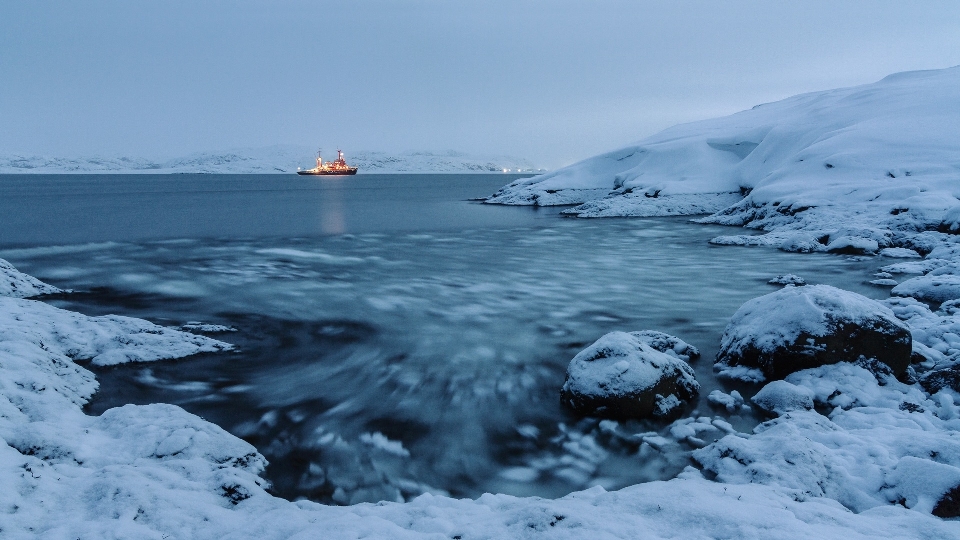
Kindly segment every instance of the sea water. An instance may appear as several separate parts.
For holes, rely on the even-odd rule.
[[[567,364],[576,353],[607,332],[652,329],[674,334],[702,350],[694,364],[702,394],[685,415],[721,417],[743,432],[761,420],[752,412],[713,409],[705,398],[712,389],[752,391],[756,388],[728,386],[713,375],[712,362],[727,320],[744,301],[777,289],[766,281],[786,272],[881,299],[889,293],[864,282],[879,263],[867,258],[709,245],[709,238],[744,230],[694,224],[685,218],[579,220],[562,217],[556,209],[497,207],[473,201],[512,179],[503,175],[360,175],[347,179],[302,179],[289,176],[95,176],[0,177],[0,256],[41,279],[75,292],[48,300],[55,305],[93,315],[116,313],[176,327],[193,321],[223,326],[207,335],[238,345],[235,352],[199,355],[179,360],[94,369],[102,386],[87,409],[91,415],[125,403],[173,402],[253,443],[271,462],[265,474],[279,495],[331,503],[408,499],[426,491],[472,497],[488,492],[554,497],[597,484],[611,490],[642,481],[671,478],[690,463],[691,446],[675,444],[653,449],[635,434],[670,433],[666,422],[613,423],[575,417],[558,402]]]

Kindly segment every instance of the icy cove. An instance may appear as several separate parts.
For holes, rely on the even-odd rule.
[[[959,192],[960,68],[895,75],[871,85],[799,96],[720,119],[680,126],[632,146],[543,176],[513,181],[486,201],[530,208],[468,204],[438,197],[392,207],[448,218],[435,227],[411,227],[393,214],[348,202],[371,192],[337,191],[338,228],[291,233],[304,225],[244,211],[277,235],[170,235],[154,222],[151,239],[72,230],[74,245],[4,249],[0,266],[0,475],[11,488],[0,493],[0,529],[15,536],[93,537],[568,538],[960,538],[960,196]],[[295,195],[276,188],[233,199],[268,208],[278,200],[333,199],[304,184]],[[608,397],[629,398],[637,387],[664,389],[640,410],[610,418]],[[384,228],[350,230],[351,208],[362,208]],[[581,217],[635,216],[643,219],[568,220],[542,206],[578,203],[564,213]],[[593,411],[582,418],[560,404],[561,388],[572,404]],[[477,208],[511,221],[510,227],[478,217]],[[673,389],[659,384],[668,367],[675,377]],[[129,203],[156,194],[117,194]],[[459,217],[471,217],[471,226],[448,226]],[[10,208],[28,208],[29,193]]]
[[[93,369],[101,386],[87,409],[92,415],[128,403],[174,403],[253,443],[270,462],[265,474],[278,494],[340,504],[409,499],[427,491],[474,497],[490,492],[557,497],[596,484],[612,490],[642,481],[670,479],[690,463],[690,451],[702,446],[671,435],[669,421],[628,422],[622,427],[579,418],[561,406],[560,395],[568,362],[582,349],[607,332],[654,329],[680,336],[703,351],[703,358],[694,362],[704,399],[689,406],[686,413],[731,425],[721,429],[708,423],[699,437],[711,441],[735,429],[749,432],[759,419],[748,407],[729,412],[706,401],[710,392],[719,388],[712,365],[727,319],[743,302],[781,287],[766,282],[779,274],[795,274],[880,298],[888,292],[864,282],[874,262],[822,254],[809,257],[766,249],[713,247],[707,241],[728,228],[693,224],[684,219],[580,221],[554,217],[547,227],[452,231],[371,233],[295,240],[189,240],[13,251],[18,267],[75,291],[47,300],[60,307],[92,315],[122,313],[231,342],[237,350],[171,361]]]

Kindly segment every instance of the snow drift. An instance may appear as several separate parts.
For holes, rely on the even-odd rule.
[[[835,229],[883,226],[900,231],[955,226],[960,190],[960,66],[949,69],[900,73],[868,85],[805,94],[763,105],[727,117],[676,126],[633,145],[595,157],[543,175],[516,180],[488,199],[488,203],[541,205],[582,204],[567,212],[584,217],[637,216],[716,213],[706,221],[774,230],[778,228]]]

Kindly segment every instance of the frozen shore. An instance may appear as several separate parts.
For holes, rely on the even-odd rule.
[[[166,159],[155,159],[139,157],[96,156],[74,157],[15,154],[0,155],[0,174],[164,174],[187,173],[230,174],[292,174],[300,167],[307,168],[314,166],[315,148],[295,145],[277,145],[263,148],[245,148],[216,152],[207,152]],[[465,173],[542,172],[527,160],[511,156],[480,156],[451,151],[445,152],[417,152],[395,153],[375,151],[355,151],[348,156],[349,164],[360,167],[360,174],[375,173]]]
[[[472,501],[425,494],[409,502],[330,507],[305,501],[291,502],[271,496],[260,476],[266,461],[252,446],[203,419],[170,405],[124,406],[88,417],[81,409],[98,385],[82,362],[151,361],[231,348],[226,343],[124,317],[87,317],[32,300],[7,296],[0,303],[0,482],[7,487],[0,495],[0,530],[5,538],[291,538],[511,538],[515,537],[598,538],[648,537],[830,538],[960,538],[960,525],[930,515],[938,497],[960,479],[960,408],[954,404],[957,394],[945,389],[931,397],[915,385],[876,380],[868,371],[846,364],[800,372],[790,380],[835,409],[826,416],[810,410],[787,414],[758,428],[756,435],[738,433],[709,418],[685,418],[674,423],[675,437],[696,437],[701,431],[725,428],[730,434],[696,453],[708,477],[691,466],[675,480],[642,484],[611,493],[597,487],[554,500],[489,494]],[[916,301],[892,300],[891,307],[915,329],[915,337],[938,355],[956,357],[960,321],[934,313]],[[10,268],[3,279],[21,282],[31,279]]]
[[[872,84],[800,95],[721,118],[675,126],[638,143],[542,175],[516,180],[486,200],[490,203],[518,205],[578,205],[565,212],[583,217],[678,215],[712,214],[704,222],[742,226],[776,232],[803,231],[803,238],[831,240],[845,236],[862,237],[877,242],[881,248],[897,245],[900,232],[918,232],[930,229],[955,230],[960,216],[960,145],[960,66],[947,69],[894,74]]]
[[[609,493],[598,486],[554,500],[487,494],[473,501],[426,494],[409,501],[334,507],[273,497],[260,475],[267,462],[252,446],[211,423],[172,405],[122,406],[91,417],[81,409],[98,387],[85,361],[103,365],[173,359],[201,352],[229,354],[228,343],[122,316],[90,317],[62,310],[32,298],[59,291],[0,262],[0,485],[0,534],[5,538],[483,538],[875,538],[960,539],[960,490],[960,307],[952,278],[960,273],[959,192],[960,68],[892,76],[875,85],[800,96],[720,120],[680,126],[628,151],[619,151],[543,176],[519,181],[501,191],[494,202],[532,204],[590,203],[580,215],[665,215],[715,213],[705,221],[760,228],[768,234],[720,237],[714,243],[771,246],[791,251],[829,251],[877,256],[880,278],[898,286],[882,307],[910,331],[913,364],[900,379],[866,365],[840,363],[797,371],[768,384],[753,403],[776,416],[749,433],[739,433],[724,422],[704,416],[681,418],[669,426],[673,439],[697,442],[710,430],[726,435],[694,452],[695,464],[671,481],[645,483]],[[715,391],[709,401],[727,409],[747,406],[753,396]],[[671,442],[662,437],[625,433],[641,441],[640,453]],[[622,427],[608,420],[603,428],[616,433]],[[803,281],[789,275],[788,288]]]

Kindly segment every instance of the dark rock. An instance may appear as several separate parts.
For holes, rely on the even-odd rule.
[[[929,372],[923,375],[919,381],[922,387],[930,394],[934,394],[945,388],[960,392],[960,365],[955,365]]]
[[[855,293],[824,285],[791,287],[748,301],[733,316],[724,333],[715,367],[725,376],[757,381],[757,370],[767,379],[780,379],[796,371],[844,361],[862,363],[870,369],[869,358],[887,365],[895,376],[903,373],[911,361],[912,339],[909,329],[886,306]]]
[[[960,517],[960,484],[945,493],[937,503],[932,511],[932,515],[942,518],[953,518]]]
[[[684,403],[697,397],[699,388],[692,368],[681,358],[699,354],[696,349],[668,334],[645,332],[613,332],[605,335],[575,356],[568,367],[566,380],[561,391],[561,402],[579,414],[617,419],[640,418],[670,418],[681,412]],[[655,349],[650,343],[658,344],[665,352]],[[677,350],[689,353],[679,355]]]

